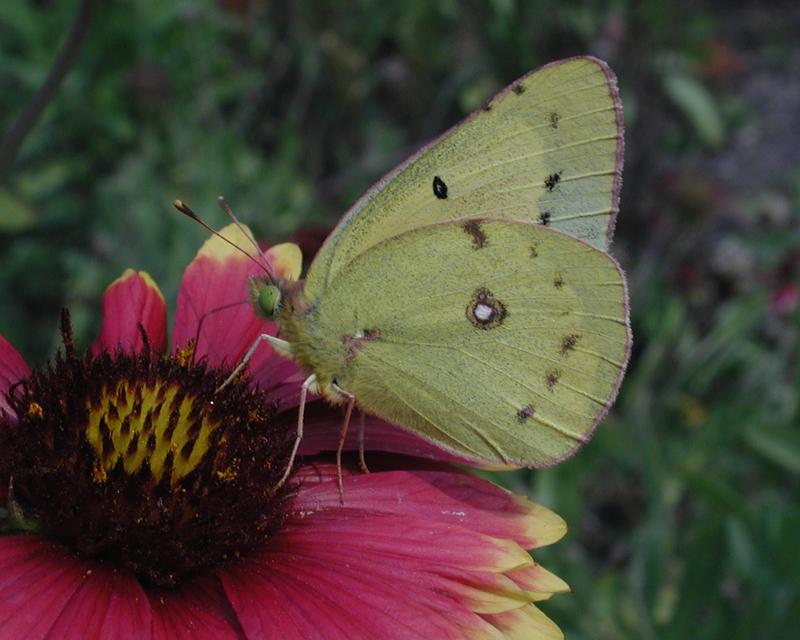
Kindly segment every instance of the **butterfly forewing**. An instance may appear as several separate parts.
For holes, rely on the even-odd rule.
[[[625,281],[615,262],[605,253],[580,240],[537,224],[491,219],[474,219],[419,227],[378,244],[354,258],[337,273],[324,297],[315,301],[314,311],[301,320],[302,330],[317,353],[311,365],[323,383],[333,381],[355,396],[360,406],[463,455],[481,461],[547,466],[565,457],[583,443],[614,399],[628,358],[630,339]]]
[[[394,170],[363,196],[343,218],[316,258],[307,277],[306,291],[310,298],[318,297],[350,260],[379,242],[415,227],[444,221],[482,217],[504,218],[528,221],[565,231],[603,250],[610,241],[618,204],[623,146],[621,109],[614,75],[602,61],[587,57],[567,60],[543,67],[515,82],[467,119]]]

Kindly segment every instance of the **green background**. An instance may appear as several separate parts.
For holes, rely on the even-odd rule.
[[[798,287],[800,282],[800,10],[792,3],[731,2],[722,11],[705,2],[471,2],[407,0],[272,3],[128,0],[97,6],[75,65],[0,183],[0,331],[33,363],[43,363],[56,349],[59,308],[69,306],[83,345],[97,332],[102,289],[127,266],[150,271],[173,306],[181,271],[208,234],[170,209],[173,198],[184,199],[216,225],[226,222],[214,199],[225,194],[236,212],[267,242],[295,237],[310,251],[358,194],[391,167],[525,71],[562,57],[588,52],[608,60],[619,76],[626,118],[626,165],[621,211],[613,250],[630,279],[635,346],[629,373],[616,406],[589,446],[556,469],[498,475],[499,481],[555,509],[570,523],[566,540],[535,556],[570,583],[574,592],[544,605],[571,639],[796,638],[800,616],[800,426]],[[78,9],[76,1],[0,2],[0,130],[6,130],[43,81]]]

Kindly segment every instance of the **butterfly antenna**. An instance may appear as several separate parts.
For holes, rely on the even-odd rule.
[[[187,205],[182,201],[177,199],[172,202],[174,208],[199,224],[208,231],[222,240],[246,256],[263,270],[264,270],[270,279],[274,279],[274,273],[264,255],[259,248],[259,252],[266,262],[261,262],[241,247],[223,235],[203,220]],[[255,242],[249,234],[245,234],[251,241]],[[241,225],[238,226],[241,230]]]
[[[194,349],[192,353],[192,362],[195,363],[195,356],[199,343],[200,334],[204,323],[207,318],[214,313],[220,312],[241,305],[250,303],[250,300],[241,300],[216,307],[215,307],[206,311],[200,316],[194,340]]]
[[[218,196],[218,204],[237,227],[250,241],[264,262],[268,276],[274,280],[274,271],[272,270],[270,262],[261,248],[250,233],[246,233],[243,226],[223,196]]]

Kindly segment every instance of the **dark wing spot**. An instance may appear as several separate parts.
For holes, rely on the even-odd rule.
[[[555,288],[560,289],[563,287],[564,283],[563,276],[560,272],[556,272],[554,276],[553,284]]]
[[[554,369],[546,373],[545,378],[546,385],[549,391],[553,392],[553,389],[560,379],[561,373],[558,369]]]
[[[552,192],[556,186],[560,182],[561,176],[561,172],[557,172],[550,175],[545,179],[544,184],[548,191]]]
[[[517,420],[521,425],[534,415],[535,409],[533,405],[529,404],[524,406],[517,412],[516,417]]]
[[[514,94],[518,95],[522,95],[526,90],[525,86],[519,83],[512,85],[512,90]]]
[[[570,352],[574,350],[578,341],[580,337],[578,334],[570,334],[562,337],[560,348],[560,352],[562,356],[566,356]]]
[[[461,226],[467,234],[471,236],[473,247],[477,250],[487,246],[487,238],[478,220],[468,220]]]
[[[556,112],[552,112],[549,117],[550,121],[550,126],[554,129],[558,127],[558,125],[560,118],[559,114]]]
[[[551,221],[552,215],[551,211],[547,210],[541,212],[539,217],[540,223],[545,226],[549,225]]]
[[[499,300],[486,288],[479,288],[473,294],[466,308],[466,315],[468,320],[476,327],[483,330],[487,330],[501,325],[508,314],[505,305]]]
[[[346,334],[342,336],[342,342],[345,347],[345,352],[344,356],[345,364],[349,364],[356,355],[361,349],[364,342],[376,341],[380,339],[380,330],[373,328],[371,329],[364,329],[352,334]]]
[[[448,195],[448,188],[446,184],[439,176],[435,176],[433,180],[433,192],[435,196],[439,199],[447,199]]]

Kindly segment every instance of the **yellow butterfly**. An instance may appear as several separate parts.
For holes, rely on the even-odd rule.
[[[261,336],[310,374],[302,388],[295,452],[302,436],[303,415],[308,392],[320,392],[329,402],[347,405],[345,426],[355,405],[476,463],[541,467],[558,463],[585,443],[616,397],[630,353],[631,336],[625,279],[617,263],[605,252],[612,236],[620,192],[623,141],[621,106],[614,75],[605,63],[587,56],[548,64],[515,82],[461,123],[408,159],[373,186],[343,217],[314,260],[304,281],[287,281],[273,275],[253,282],[256,311],[277,323],[281,337]]]

